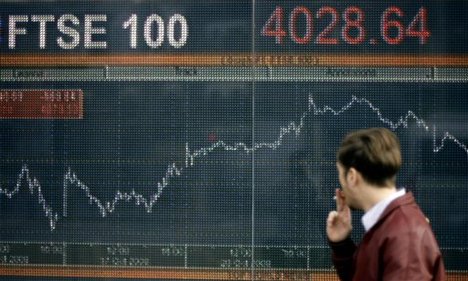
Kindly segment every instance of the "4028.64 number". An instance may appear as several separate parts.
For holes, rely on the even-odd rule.
[[[427,43],[432,33],[428,30],[428,13],[426,7],[420,7],[416,14],[408,17],[400,7],[395,6],[391,6],[385,9],[380,15],[380,20],[379,33],[376,37],[370,38],[366,24],[366,15],[363,9],[357,6],[352,6],[346,7],[341,13],[337,8],[330,6],[322,6],[314,12],[306,6],[295,6],[287,15],[283,6],[277,6],[263,26],[261,32],[262,36],[274,38],[276,44],[283,44],[288,37],[292,42],[299,44],[308,44],[337,45],[341,43],[352,45],[359,45],[367,42],[370,44],[377,44],[382,41],[389,45],[397,45],[403,43],[405,39],[416,38],[421,45]],[[316,30],[319,25],[321,30]]]

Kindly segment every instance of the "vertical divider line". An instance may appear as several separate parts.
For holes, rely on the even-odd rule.
[[[67,265],[67,244],[64,240],[62,243],[62,265],[65,266]]]
[[[68,177],[70,177],[69,172],[70,174],[70,167],[69,170],[65,175],[63,181],[63,192],[62,197],[63,195],[62,202],[62,216],[67,218],[68,214]]]
[[[252,8],[251,31],[251,55],[252,69],[251,73],[252,83],[251,85],[252,89],[252,127],[251,154],[252,184],[251,209],[251,281],[255,280],[255,113],[256,75],[256,68],[255,55],[256,51],[255,46],[255,11],[256,1],[252,0]]]

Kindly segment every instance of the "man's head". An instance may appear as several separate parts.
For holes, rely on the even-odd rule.
[[[400,144],[396,135],[388,129],[382,128],[370,128],[352,132],[345,136],[337,152],[337,163],[344,169],[345,176],[351,167],[359,172],[365,181],[369,184],[380,187],[395,185],[396,175],[400,168],[401,164],[401,159]]]

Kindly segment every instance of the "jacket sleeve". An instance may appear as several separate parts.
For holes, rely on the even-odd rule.
[[[332,250],[332,260],[338,275],[341,281],[350,281],[353,279],[354,271],[354,266],[353,257],[356,250],[356,245],[349,236],[348,238],[340,242],[334,242],[328,241],[329,244]]]

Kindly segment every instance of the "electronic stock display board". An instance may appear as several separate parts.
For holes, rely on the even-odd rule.
[[[334,155],[342,137],[352,129],[377,126],[392,129],[401,139],[404,162],[397,185],[412,191],[430,221],[440,245],[450,280],[468,280],[468,110],[468,16],[468,2],[463,0],[393,1],[230,1],[168,1],[0,1],[0,280],[338,280],[332,267],[324,230],[327,213],[334,208],[333,193],[338,184]],[[354,213],[355,241],[361,238],[360,213]]]

